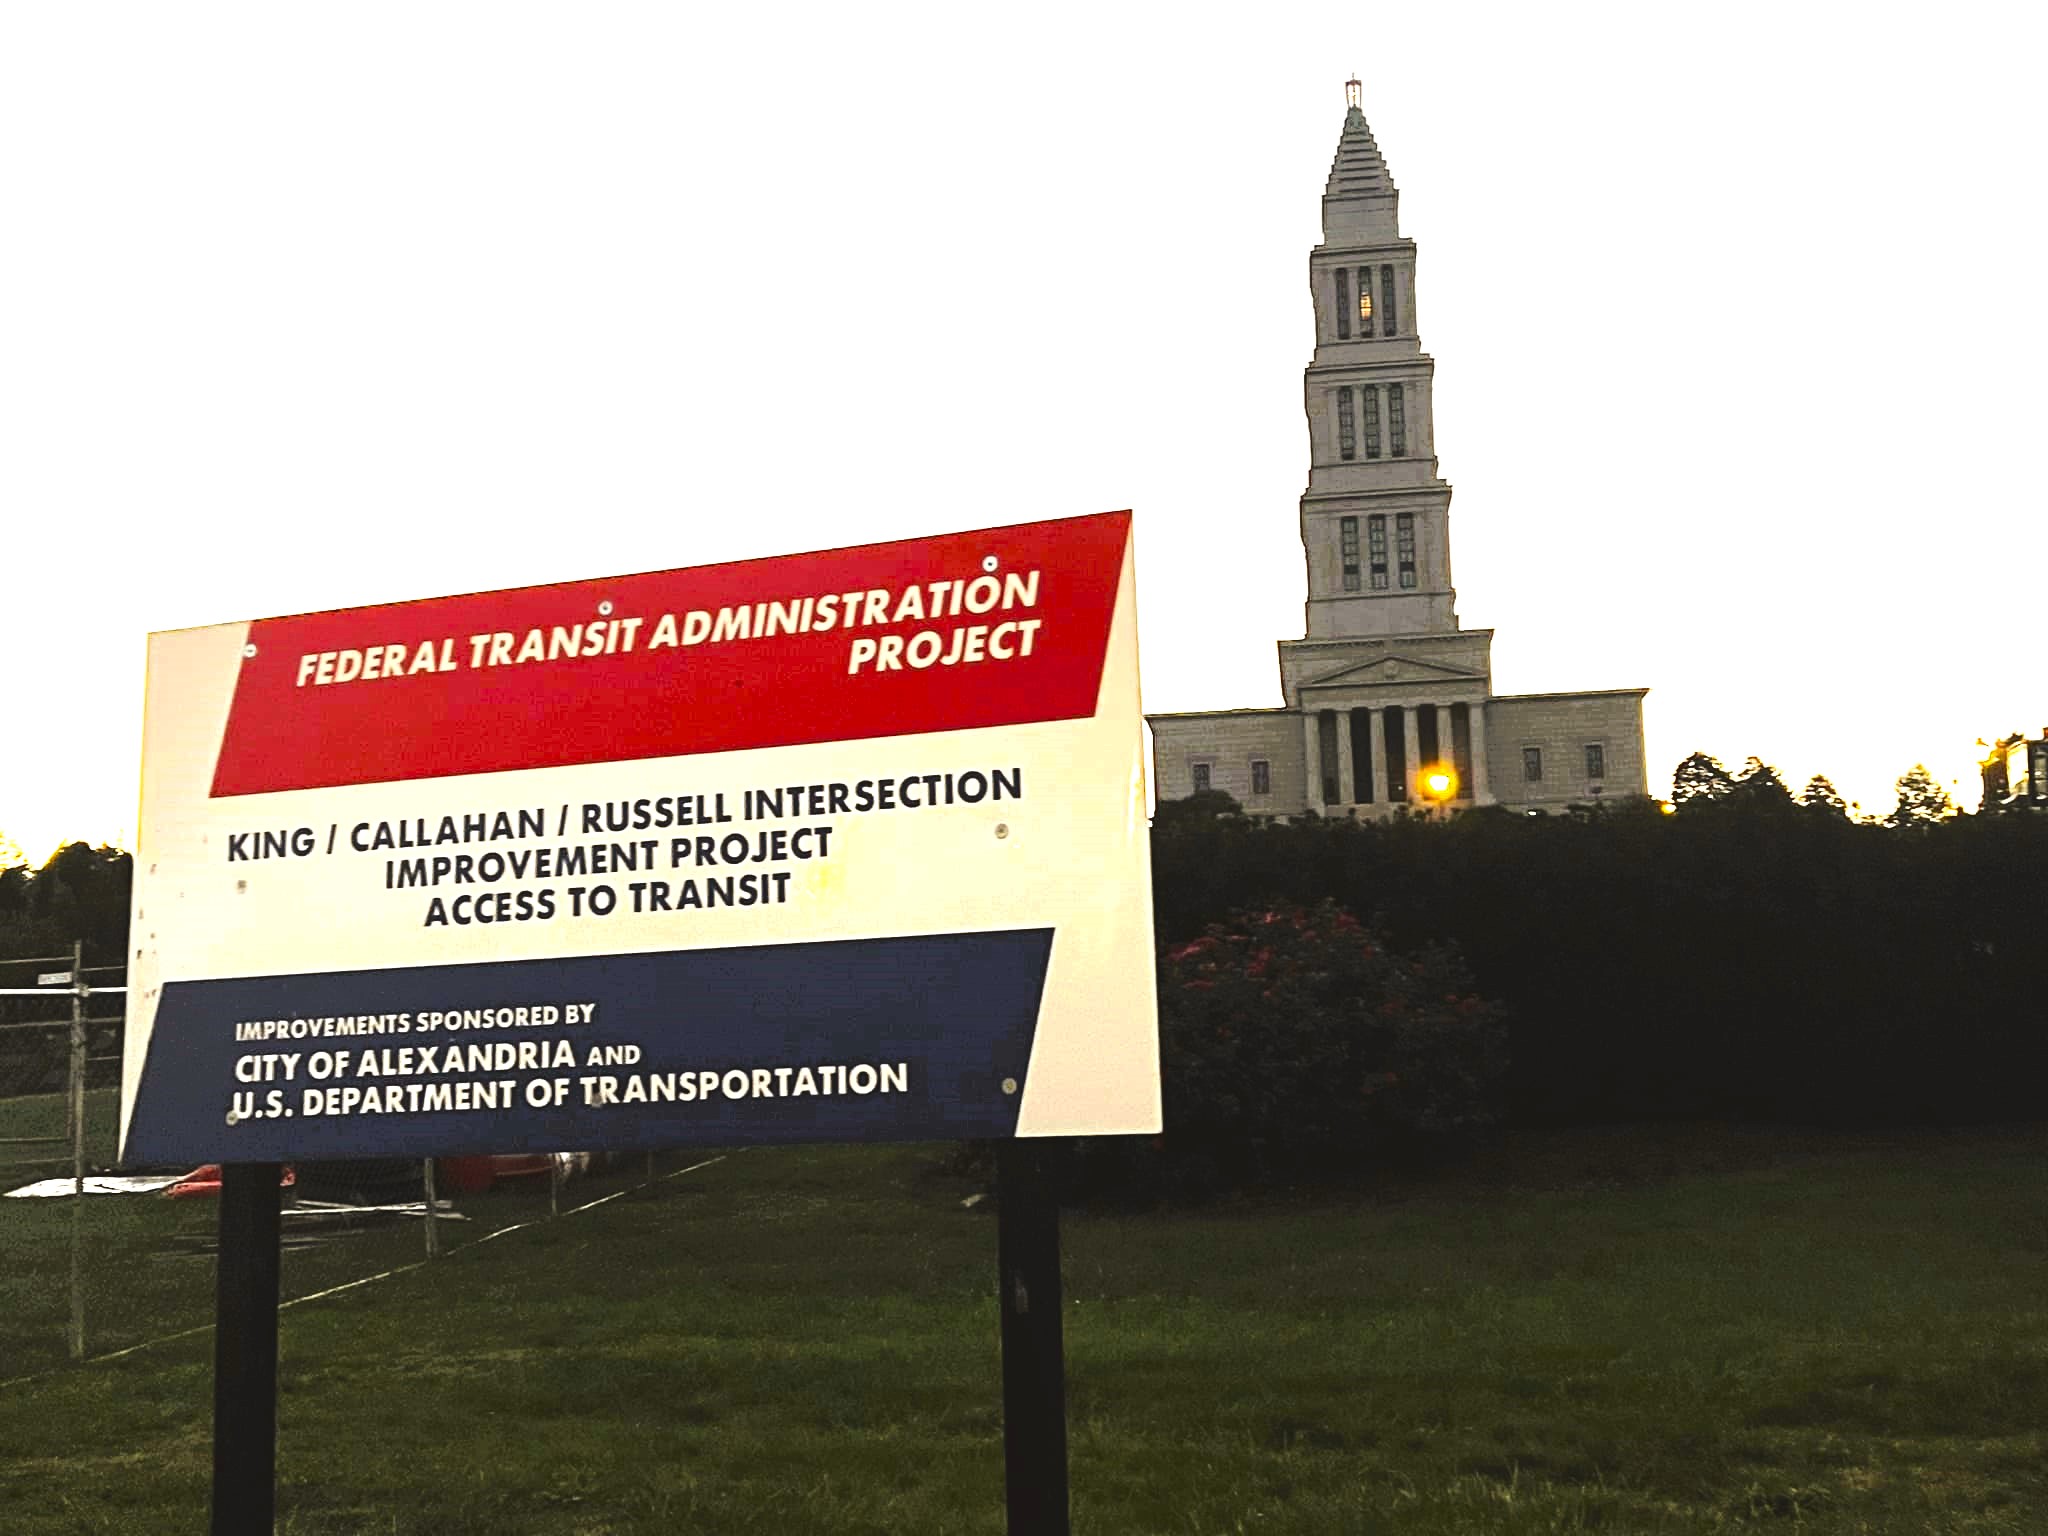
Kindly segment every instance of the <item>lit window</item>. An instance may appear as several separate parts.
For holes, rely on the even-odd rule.
[[[1604,746],[1600,744],[1587,744],[1584,749],[1585,755],[1586,776],[1590,780],[1600,780],[1604,778]]]
[[[1393,336],[1396,332],[1395,269],[1390,265],[1382,265],[1381,270],[1381,287],[1382,335]]]
[[[1340,518],[1340,547],[1342,567],[1343,589],[1348,592],[1360,591],[1358,520],[1354,515]]]
[[[1353,460],[1356,455],[1355,426],[1352,388],[1347,386],[1338,389],[1338,421],[1340,458],[1347,461]]]
[[[1198,793],[1211,790],[1211,765],[1206,763],[1197,763],[1192,765],[1192,778],[1193,790]]]
[[[1523,747],[1522,754],[1524,779],[1528,782],[1540,782],[1543,777],[1542,754],[1540,747]]]
[[[1252,794],[1261,796],[1271,794],[1270,765],[1269,760],[1252,760],[1251,768]]]
[[[1365,451],[1367,459],[1376,459],[1381,456],[1380,435],[1379,391],[1376,386],[1364,386],[1360,391],[1363,401]]]
[[[1384,590],[1388,585],[1387,544],[1386,521],[1385,515],[1371,515],[1368,520],[1368,546],[1370,557],[1370,584],[1373,590]]]
[[[1348,339],[1351,335],[1350,300],[1350,274],[1348,270],[1339,268],[1335,274],[1337,333],[1338,339]]]
[[[1389,407],[1388,414],[1392,456],[1400,457],[1406,454],[1403,386],[1398,384],[1388,386]]]
[[[1415,551],[1414,514],[1397,514],[1397,550],[1399,569],[1399,585],[1406,590],[1417,586]]]
[[[1370,267],[1361,267],[1358,272],[1358,313],[1361,337],[1370,337],[1372,333],[1373,304],[1372,299],[1371,271]]]

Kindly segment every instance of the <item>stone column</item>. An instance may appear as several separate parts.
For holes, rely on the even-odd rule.
[[[1455,745],[1452,710],[1451,706],[1440,704],[1435,706],[1436,724],[1439,762],[1446,765],[1452,765],[1455,773]],[[1465,798],[1468,793],[1467,787],[1461,783],[1457,787],[1457,798]]]
[[[1494,803],[1488,780],[1483,700],[1476,700],[1468,706],[1468,727],[1472,772],[1471,799],[1476,806]]]
[[[1305,778],[1306,809],[1320,814],[1326,809],[1322,799],[1321,762],[1319,746],[1318,715],[1316,711],[1305,708],[1302,712],[1304,732],[1306,773]]]
[[[1383,805],[1390,802],[1384,709],[1370,710],[1369,729],[1369,741],[1372,758],[1371,770],[1374,776],[1375,801]]]
[[[1351,805],[1360,798],[1357,792],[1351,731],[1351,710],[1341,709],[1335,713],[1334,721],[1337,732],[1337,761],[1340,804]]]
[[[1403,706],[1404,715],[1403,726],[1405,783],[1407,792],[1406,803],[1412,807],[1419,803],[1420,764],[1418,730],[1419,706]]]

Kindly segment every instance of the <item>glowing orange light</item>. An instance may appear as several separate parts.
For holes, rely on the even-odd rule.
[[[1457,779],[1454,771],[1447,766],[1436,766],[1426,771],[1423,777],[1423,785],[1428,794],[1439,801],[1448,800],[1454,796],[1457,786]]]

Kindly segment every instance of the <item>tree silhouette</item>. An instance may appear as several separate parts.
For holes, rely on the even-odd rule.
[[[1956,807],[1946,791],[1923,764],[1917,764],[1895,782],[1899,804],[1885,820],[1885,825],[1896,828],[1930,826],[1955,815]]]
[[[1751,755],[1735,777],[1730,796],[1752,806],[1786,807],[1791,804],[1790,792],[1776,769],[1764,763],[1759,757]]]
[[[21,847],[4,833],[0,833],[0,915],[21,913],[27,911],[32,873]]]
[[[131,893],[132,861],[130,854],[109,846],[93,847],[83,842],[74,842],[57,849],[27,884],[27,911],[33,919],[50,924],[67,937],[83,938],[90,947],[119,953],[124,947]]]
[[[1673,780],[1673,805],[1681,807],[1694,802],[1710,802],[1726,797],[1733,788],[1733,782],[1724,766],[1716,759],[1704,752],[1696,751],[1678,765]]]
[[[1816,774],[1808,782],[1798,798],[1801,806],[1810,811],[1844,820],[1848,820],[1848,807],[1831,782],[1823,775]]]

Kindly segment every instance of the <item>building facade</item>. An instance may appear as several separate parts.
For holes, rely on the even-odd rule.
[[[1993,743],[1987,756],[1980,762],[1983,790],[1979,808],[1986,811],[2022,807],[2048,808],[2048,728],[2037,738],[2030,739],[2021,732],[2006,736]]]
[[[1491,687],[1491,630],[1460,628],[1451,573],[1449,515],[1452,487],[1439,477],[1433,442],[1432,358],[1419,347],[1415,244],[1398,230],[1398,194],[1362,111],[1355,79],[1347,85],[1348,109],[1323,200],[1323,240],[1309,255],[1317,345],[1304,377],[1312,464],[1299,515],[1307,568],[1306,635],[1278,643],[1283,706],[1153,715],[1155,789],[1162,801],[1209,789],[1228,791],[1251,815],[1387,816],[1409,807],[1499,805],[1535,811],[1646,793],[1641,688],[1500,696]]]

